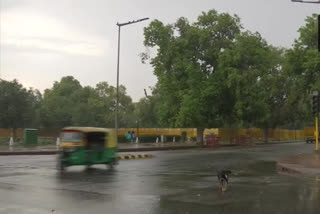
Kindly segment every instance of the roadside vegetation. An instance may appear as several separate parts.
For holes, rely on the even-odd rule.
[[[150,63],[158,80],[151,94],[134,103],[131,97],[127,94],[125,86],[120,86],[119,95],[119,127],[185,127],[198,128],[198,141],[202,140],[204,128],[220,127],[243,128],[255,127],[264,129],[267,134],[268,129],[279,128],[297,129],[312,124],[310,91],[320,87],[320,55],[317,49],[317,43],[316,14],[306,18],[305,23],[299,30],[299,35],[290,49],[272,46],[257,32],[250,32],[242,27],[240,17],[211,10],[199,15],[195,22],[191,22],[185,18],[181,17],[175,23],[167,24],[155,19],[144,30],[144,44],[148,50],[140,55],[143,63]],[[10,81],[0,80],[0,128],[10,128],[14,129],[26,127],[43,128],[59,128],[70,125],[81,126],[114,127],[114,119],[116,91],[115,87],[106,82],[100,82],[95,87],[81,85],[73,76],[66,76],[42,93],[38,90],[31,88],[27,89],[16,80]]]

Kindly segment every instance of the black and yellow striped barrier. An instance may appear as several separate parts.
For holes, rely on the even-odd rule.
[[[148,158],[152,158],[152,155],[150,154],[137,154],[133,155],[120,155],[119,158],[120,159],[122,160],[131,159]]]

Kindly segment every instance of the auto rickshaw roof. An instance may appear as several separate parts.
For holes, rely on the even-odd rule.
[[[75,130],[73,131],[88,132],[112,132],[116,129],[105,128],[93,127],[66,127],[61,130],[63,131],[68,131],[68,130],[70,131]]]

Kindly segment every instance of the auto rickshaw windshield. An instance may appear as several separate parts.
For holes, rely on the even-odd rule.
[[[67,132],[61,132],[60,138],[62,142],[80,142],[82,141],[83,133],[79,132],[73,132],[69,131]]]

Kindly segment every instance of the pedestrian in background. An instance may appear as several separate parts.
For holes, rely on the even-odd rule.
[[[130,141],[131,139],[131,135],[130,131],[127,131],[125,134],[125,136],[126,140]]]
[[[132,131],[132,140],[135,140],[136,135],[135,137],[135,133],[136,132]]]

